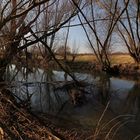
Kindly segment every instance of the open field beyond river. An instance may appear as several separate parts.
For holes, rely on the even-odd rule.
[[[119,64],[130,63],[128,64],[133,63],[134,63],[134,61],[132,57],[128,54],[114,54],[110,56],[111,62],[114,64]],[[76,61],[84,61],[91,62],[92,61],[93,62],[98,60],[96,59],[95,55],[89,54],[81,54],[77,55],[77,56],[75,60]]]

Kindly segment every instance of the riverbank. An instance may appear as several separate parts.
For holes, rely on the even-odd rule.
[[[61,65],[68,70],[73,71],[79,71],[102,72],[102,68],[100,64],[98,63],[96,58],[95,55],[91,54],[77,54],[74,61],[70,61],[72,60],[72,56],[70,55],[67,56],[67,61],[64,61],[62,56],[58,55],[56,55],[56,57]],[[140,65],[136,64],[132,58],[129,54],[112,54],[110,57],[111,62],[111,66],[113,69],[116,68],[118,69],[120,77],[121,75],[127,76],[125,75],[134,76],[139,76],[140,74]],[[17,69],[21,69],[21,67],[28,67],[28,70],[32,72],[32,69],[35,68],[41,68],[45,70],[52,69],[60,70],[60,67],[53,59],[48,61],[47,59],[43,58],[41,57],[43,56],[39,56],[39,57],[26,60],[25,58],[21,58],[19,61],[15,60],[13,63],[16,65]]]
[[[61,124],[66,126],[61,127],[60,125],[55,125],[55,120],[59,118],[54,118],[51,114],[51,116],[46,115],[43,117],[40,112],[36,112],[36,114],[33,113],[23,107],[18,107],[18,106],[13,98],[8,96],[8,98],[4,91],[4,93],[0,95],[0,113],[1,111],[0,118],[0,123],[1,131],[3,131],[6,138],[4,139],[8,140],[8,135],[12,139],[21,139],[27,138],[24,140],[35,140],[42,139],[40,140],[47,139],[45,140],[53,139],[57,136],[57,140],[61,139],[68,140],[83,140],[87,139],[89,140],[93,140],[94,135],[94,131],[102,113],[104,108],[105,107],[99,104],[98,103],[96,107],[95,100],[89,100],[92,96],[88,94],[87,96],[89,96],[88,103],[87,105],[90,105],[90,101],[94,101],[91,103],[94,103],[92,107],[93,111],[95,107],[95,111],[99,113],[98,115],[94,111],[93,115],[96,118],[92,117],[91,121],[89,118],[87,121],[93,126],[88,125],[87,124],[88,128],[78,127],[80,125],[75,125],[75,123],[71,123],[70,125],[71,127],[64,122],[62,118],[59,119],[59,122],[63,122]],[[109,80],[108,78],[105,80],[99,82],[102,82],[100,88],[102,92],[98,94],[100,94],[104,93],[105,99],[108,95],[109,91],[103,88],[103,92],[102,89],[102,85],[106,85],[105,87],[109,88],[108,87],[105,83]],[[100,136],[104,131],[106,132],[102,139],[102,138],[99,139],[103,140],[104,140],[105,136],[108,136],[108,134],[114,126],[119,121],[117,120],[107,130],[103,130],[97,135]],[[130,134],[130,132],[126,132],[126,128],[123,128],[125,129],[120,131],[124,134],[118,136],[120,136],[120,138],[116,137],[115,139],[118,140],[122,140],[122,138],[126,139],[133,136],[133,134],[125,138],[124,137],[125,134]],[[107,111],[107,113],[105,113],[111,117],[105,117],[105,120],[107,124],[112,119],[114,120],[115,115],[110,112],[110,115]],[[82,112],[82,109],[87,115],[87,110],[84,105],[83,108],[78,108],[78,110],[76,111]],[[86,127],[86,123],[85,118],[85,116],[81,117],[81,121]],[[43,92],[40,92],[36,91],[38,94],[43,95]],[[45,102],[48,102],[47,98],[42,97],[45,99]],[[68,120],[69,118],[71,114],[69,114],[68,116]],[[103,123],[104,125],[104,120],[101,124],[101,127]],[[37,104],[39,104],[37,99],[36,105]],[[68,112],[71,112],[69,107]],[[72,106],[74,110],[77,109]],[[62,96],[62,99],[64,99],[64,96]],[[60,76],[60,73],[57,74]],[[122,123],[124,122],[120,122],[120,124]],[[113,133],[109,133],[111,135]],[[16,94],[20,94],[20,91],[19,93]],[[35,74],[34,77],[36,77]],[[30,88],[30,86],[27,87]],[[80,120],[80,118],[77,119]]]
[[[111,113],[112,115],[112,112],[108,111],[107,111],[109,103],[106,107],[100,117],[96,127],[94,128],[89,128],[89,129],[81,127],[75,127],[74,124],[71,124],[71,127],[65,126],[66,127],[58,126],[53,123],[56,118],[54,118],[51,116],[43,116],[42,114],[38,115],[37,115],[25,108],[17,106],[17,104],[12,96],[5,94],[2,92],[0,92],[0,140],[98,140],[96,139],[103,140],[105,138],[109,139],[109,137],[114,137],[115,140],[119,140],[132,138],[134,134],[125,127],[116,135],[116,129],[118,132],[119,128],[116,124],[124,125],[123,124],[123,122],[118,122],[117,117],[113,117],[113,119],[111,119],[111,115],[108,119],[103,119],[103,118],[106,114],[107,116]],[[100,129],[102,128],[102,124],[107,124],[107,125],[104,129]],[[125,135],[127,133],[130,135]],[[112,129],[114,126],[114,130]]]
[[[91,62],[87,62],[81,61],[83,62],[76,61],[74,62],[69,61],[65,62],[66,63],[62,62],[60,63],[64,66],[67,66],[69,70],[70,69],[72,71],[80,71],[78,72],[82,71],[97,72],[101,72],[103,71],[101,65],[97,63]],[[117,67],[118,73],[117,75],[120,76],[140,76],[140,65],[133,63],[121,63],[123,64],[119,63],[121,64],[112,64],[111,68],[112,67],[114,69],[116,69]],[[50,67],[57,69],[59,69],[59,66],[57,64],[53,63],[51,63]]]
[[[98,63],[96,58],[95,55],[91,54],[77,54],[74,61],[70,61],[72,60],[72,56],[70,55],[67,56],[67,60],[68,61],[64,62],[62,56],[61,57],[57,55],[56,56],[56,57],[62,65],[62,66],[66,67],[71,70],[74,71],[88,71],[92,72],[93,71],[98,72],[102,72],[102,68],[100,64]],[[140,74],[140,64],[136,64],[133,59],[129,54],[112,54],[110,57],[111,63],[111,67],[113,68],[117,68],[120,76],[139,76]],[[40,67],[41,66],[46,69],[50,68],[59,69],[59,67],[56,62],[52,61],[51,61],[47,64],[43,59],[39,59],[38,64],[40,63]]]
[[[51,132],[51,130],[47,129],[49,128],[44,126],[46,125],[43,125],[33,116],[25,109],[20,107],[20,109],[15,102],[15,101],[11,94],[3,93],[1,90],[0,95],[0,134],[0,140],[25,140],[23,139],[29,140],[33,140],[46,139],[51,140],[49,139],[55,140],[59,140],[59,137],[58,137]]]
[[[31,112],[26,108],[22,107],[18,107],[16,102],[12,95],[3,93],[3,91],[0,91],[0,140],[84,140],[89,137],[92,133],[92,131],[89,131],[78,128],[68,129],[58,127],[51,122],[51,118],[47,118],[45,115],[45,120],[43,117],[39,117],[33,113]]]

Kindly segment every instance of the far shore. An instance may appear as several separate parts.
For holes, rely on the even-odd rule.
[[[67,59],[66,64],[65,61],[62,59],[65,58],[61,55],[56,54],[55,56],[63,66],[67,65],[68,67],[75,71],[79,71],[80,70],[85,71],[83,70],[90,71],[98,71],[98,72],[102,71],[102,69],[95,56],[96,55],[90,54],[77,54],[73,62],[72,59],[73,55],[67,55]],[[112,68],[113,66],[117,66],[118,67],[120,72],[119,75],[126,75],[133,76],[140,75],[140,64],[136,64],[131,56],[128,54],[115,53],[115,54],[110,55],[111,64]],[[59,69],[59,66],[53,60],[53,59],[47,63],[47,59],[43,58],[41,57],[43,56],[39,56],[36,58],[35,59],[33,55],[32,59],[27,59],[29,60],[28,65],[30,68],[35,67],[40,67],[41,65],[41,68],[46,69],[52,68]],[[26,60],[24,59],[25,57],[24,55],[21,60],[21,66],[23,66]],[[16,61],[14,61],[15,65],[17,60]],[[17,61],[18,65],[20,64]]]

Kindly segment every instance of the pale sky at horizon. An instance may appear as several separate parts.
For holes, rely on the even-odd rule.
[[[69,37],[68,44],[69,46],[73,46],[74,42],[73,44],[74,41],[77,43],[75,44],[80,46],[79,49],[79,53],[93,53],[92,49],[89,47],[88,47],[87,43],[88,45],[88,41],[84,31],[82,27],[80,26],[75,26],[77,27],[72,27],[70,28]],[[117,43],[113,46],[113,50],[116,52],[127,52],[127,50],[125,46],[124,48],[122,43],[122,45],[118,43]]]
[[[70,27],[68,40],[67,44],[69,47],[73,49],[72,46],[73,48],[74,44],[76,44],[75,48],[77,49],[78,47],[78,53],[94,53],[92,49],[88,46],[88,42],[89,43],[84,31],[82,27],[83,26],[72,26],[74,27]],[[115,50],[117,52],[127,52],[127,51],[126,47],[120,47],[120,44],[116,43],[115,44],[114,46],[113,44],[113,50]],[[60,39],[62,36],[62,39],[60,41],[60,42],[63,41],[61,42],[65,41],[63,39],[64,39],[63,36],[66,36],[67,28],[63,28],[58,31],[58,36],[60,36]],[[72,24],[80,24],[77,22],[78,23],[73,22],[70,24],[74,25]],[[30,33],[26,35],[26,36],[30,36]]]
[[[91,54],[91,49],[87,46],[88,42],[87,38],[81,26],[76,26],[78,27],[72,27],[70,28],[69,37],[69,43],[71,47],[72,45],[72,48],[75,41],[77,46],[76,47],[78,46],[79,47],[79,51],[77,52],[82,53],[89,53],[90,52]]]

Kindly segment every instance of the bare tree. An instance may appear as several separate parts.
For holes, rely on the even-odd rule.
[[[45,34],[51,32],[48,30],[50,26],[51,28],[51,30],[53,30],[57,29],[58,26],[61,22],[62,21],[66,19],[67,17],[68,19],[68,15],[70,15],[73,11],[72,5],[66,1],[58,0],[52,5],[52,6],[47,8],[44,12],[43,19],[42,28],[44,28],[46,32],[45,33]],[[55,44],[54,44],[57,37],[57,33],[55,31],[49,38],[47,35],[44,39],[45,42],[49,45],[52,50],[53,50],[53,48]],[[46,53],[47,59],[51,59],[51,56],[50,56],[48,51],[45,47],[45,51]]]
[[[77,9],[65,1],[61,0],[42,0],[40,1],[28,0],[22,1],[24,0],[10,0],[8,1],[3,1],[1,2],[0,29],[0,40],[1,44],[0,48],[3,48],[4,54],[0,61],[0,70],[3,66],[5,68],[11,61],[16,54],[20,51],[34,44],[39,42],[39,40],[46,40],[49,38],[50,43],[48,45],[48,41],[44,41],[46,42],[48,46],[52,47],[53,46],[53,42],[55,35],[56,32],[72,18],[76,15],[78,11],[76,10]],[[44,28],[42,28],[42,22],[46,17],[48,21],[45,21]],[[36,34],[37,38],[34,37],[33,34]],[[44,10],[46,14],[43,16],[44,12]]]
[[[74,0],[72,0],[73,4],[77,7],[80,12],[79,19],[83,28],[85,32],[91,47],[93,50],[98,60],[101,65],[103,70],[110,73],[114,73],[118,72],[118,69],[114,69],[114,66],[112,69],[111,65],[109,55],[108,53],[111,46],[112,35],[115,27],[118,22],[120,18],[123,14],[128,6],[129,0],[126,3],[124,7],[120,8],[119,7],[118,0],[104,1],[101,0],[97,1],[90,0],[89,2],[90,6],[90,20],[88,18],[85,14],[80,8]],[[81,17],[86,21],[88,26],[90,30],[90,35],[92,32],[92,38],[96,39],[93,41],[96,42],[96,48],[94,43],[94,46],[92,42],[87,29],[83,23]],[[99,13],[96,11],[99,10]],[[92,21],[92,25],[90,21]],[[88,9],[89,11],[89,8]],[[101,17],[102,16],[104,17]]]
[[[59,46],[58,45],[56,52],[58,54],[62,56],[63,56],[63,59],[65,56],[65,54],[71,54],[71,48],[68,46],[64,47],[66,46],[63,45]],[[64,60],[65,60],[66,59],[64,59]]]
[[[130,55],[134,60],[136,63],[140,63],[140,44],[139,46],[140,38],[139,32],[140,18],[140,1],[138,0],[134,0],[125,1],[127,0],[123,0],[119,2],[121,3],[120,7],[126,7],[125,10],[125,11],[121,16],[116,27],[116,28],[118,31],[119,35],[124,42],[127,48]],[[100,6],[104,8],[109,14],[113,15],[113,13],[106,7],[100,3]],[[119,10],[118,15],[120,12]]]
[[[138,0],[134,0],[136,1],[131,0],[129,3],[129,4],[123,16],[119,21],[118,26],[117,25],[118,32],[120,36],[124,42],[129,52],[130,56],[132,56],[132,57],[136,63],[140,63],[140,32],[139,34],[140,28],[140,1]]]
[[[75,42],[74,40],[71,52],[72,59],[71,60],[73,63],[75,61],[76,57],[78,54],[79,49],[79,45],[76,44],[76,40]]]
[[[1,6],[0,31],[0,36],[1,42],[2,42],[0,47],[3,48],[4,54],[0,61],[1,65],[0,68],[3,67],[3,68],[12,60],[13,56],[17,54],[18,50],[18,48],[22,42],[23,45],[24,36],[29,33],[30,29],[34,22],[39,16],[41,12],[40,9],[41,11],[40,5],[46,2],[45,0],[43,2],[43,0],[38,2],[32,1],[28,1],[28,0],[23,2],[22,0],[14,0],[10,1],[1,1]],[[33,14],[32,18],[30,17],[31,15],[34,10],[37,10],[38,12],[37,14]],[[30,20],[27,19],[31,18],[30,19]]]
[[[69,20],[68,27],[66,35],[64,47],[65,47],[64,59],[66,63],[67,57],[67,47],[69,35],[70,24],[71,20],[70,22]]]

